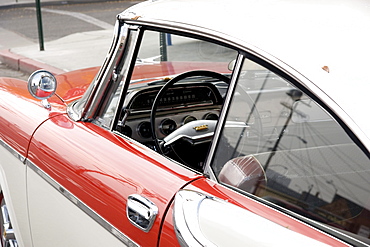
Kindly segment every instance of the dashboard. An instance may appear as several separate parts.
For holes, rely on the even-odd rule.
[[[178,128],[192,121],[204,119],[207,120],[217,120],[219,115],[223,100],[219,89],[213,83],[194,82],[196,83],[177,84],[167,90],[163,96],[159,100],[158,107],[156,113],[156,118],[155,125],[157,126],[156,131],[157,136],[162,139]],[[156,97],[163,85],[158,86],[152,86],[141,88],[130,89],[126,97],[124,112],[124,124],[118,127],[118,131],[142,143],[152,142],[151,133],[150,114]]]

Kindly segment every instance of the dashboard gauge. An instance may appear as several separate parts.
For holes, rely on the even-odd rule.
[[[125,125],[126,126],[118,126],[117,129],[119,132],[126,136],[131,137],[132,135],[132,130],[129,126]]]
[[[218,120],[218,115],[214,113],[208,113],[204,115],[203,119],[208,120]]]
[[[150,138],[152,134],[151,131],[151,126],[150,122],[141,122],[138,126],[137,130],[139,135],[144,138]]]
[[[159,127],[161,132],[163,133],[161,134],[167,135],[171,133],[176,129],[177,125],[175,121],[170,119],[165,119],[160,123],[160,127]]]
[[[192,121],[198,120],[197,119],[197,118],[193,116],[187,115],[189,116],[187,116],[184,118],[182,124],[183,122],[183,126],[184,125]]]

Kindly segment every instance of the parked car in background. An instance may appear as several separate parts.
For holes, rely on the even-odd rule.
[[[179,0],[144,1],[118,15],[112,43],[102,67],[70,72],[56,76],[44,70],[33,72],[28,82],[7,78],[0,78],[0,165],[2,246],[278,246],[369,246],[370,226],[370,126],[367,112],[369,83],[368,72],[370,16],[368,3],[364,1],[323,1]]]

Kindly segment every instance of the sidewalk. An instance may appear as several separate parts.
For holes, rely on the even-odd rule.
[[[38,43],[9,49],[0,50],[0,61],[17,70],[19,70],[29,74],[38,69],[45,69],[55,74],[59,74],[73,70],[97,66],[102,64],[107,53],[113,36],[113,30],[102,30],[98,31],[94,31],[73,34],[63,38],[45,43],[45,51],[40,51]]]
[[[113,36],[113,25],[112,28],[103,30],[77,33],[66,36],[57,40],[44,43],[45,51],[40,51],[38,43],[34,43],[26,40],[20,36],[10,32],[6,33],[9,41],[14,43],[19,42],[18,44],[12,44],[11,48],[1,48],[3,44],[0,44],[0,61],[12,68],[30,74],[36,70],[41,69],[46,69],[54,74],[58,74],[79,69],[97,66],[101,66],[110,46]],[[6,3],[15,2],[15,0],[0,0],[0,9]],[[17,0],[19,4],[29,4],[35,0]],[[97,0],[78,0],[78,2],[91,2]],[[0,28],[0,33],[3,34],[7,31]],[[62,2],[59,0],[51,0],[55,2]],[[137,2],[135,1],[126,1],[129,2]]]

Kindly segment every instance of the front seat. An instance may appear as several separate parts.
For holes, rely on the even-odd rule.
[[[266,185],[267,181],[266,174],[260,162],[252,155],[247,156],[243,156],[231,159],[224,165],[218,177],[220,182],[224,183],[242,190],[250,193],[254,193],[259,185]]]

